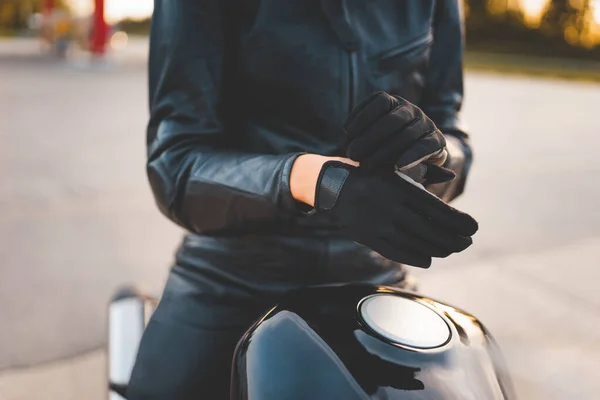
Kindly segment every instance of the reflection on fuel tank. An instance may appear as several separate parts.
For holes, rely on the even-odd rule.
[[[232,381],[232,399],[264,400],[273,399],[458,399],[462,400],[501,399],[513,399],[512,389],[501,360],[496,358],[497,349],[490,335],[475,317],[440,302],[388,288],[368,285],[345,285],[306,289],[295,293],[269,312],[247,332],[238,345],[234,359]],[[385,331],[371,329],[361,312],[361,302],[374,296],[391,296],[403,300],[399,305],[409,300],[442,318],[450,332],[449,339],[427,348],[414,348],[414,342],[403,341],[403,334],[414,329],[388,336]],[[402,313],[406,308],[384,310],[383,316],[397,311],[397,318],[412,318],[410,313]],[[418,317],[408,325],[423,323]],[[394,301],[384,303],[394,308]]]

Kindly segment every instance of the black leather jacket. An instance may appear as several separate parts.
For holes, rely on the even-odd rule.
[[[289,178],[292,164],[299,154],[343,155],[345,134],[341,126],[355,104],[378,89],[397,94],[420,106],[444,132],[465,134],[458,115],[462,99],[462,40],[460,0],[157,0],[152,25],[150,57],[150,101],[151,115],[147,135],[149,180],[159,207],[166,216],[196,235],[192,242],[208,240],[244,235],[303,236],[336,228],[328,221],[302,216],[290,193]]]

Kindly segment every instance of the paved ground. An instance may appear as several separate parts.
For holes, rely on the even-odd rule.
[[[141,56],[144,44],[136,43],[135,53],[120,57],[118,67],[89,69],[76,62],[65,66],[32,56],[33,44],[0,43],[0,273],[0,400],[103,399],[105,306],[114,287],[123,282],[139,282],[151,290],[159,291],[180,233],[154,207],[144,176],[145,73]],[[429,271],[418,271],[424,293],[459,305],[480,317],[497,336],[509,362],[519,391],[523,399],[595,399],[600,391],[600,291],[596,288],[600,277],[600,224],[597,149],[600,145],[600,85],[472,73],[468,75],[466,114],[472,126],[477,158],[467,195],[456,204],[479,218],[481,228],[470,251],[435,264]]]

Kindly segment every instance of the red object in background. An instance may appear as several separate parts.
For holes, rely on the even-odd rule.
[[[52,11],[54,9],[54,5],[55,1],[53,0],[44,0],[43,4],[43,8],[42,13],[45,15],[49,15]]]
[[[104,0],[95,0],[95,10],[93,20],[93,31],[91,41],[91,52],[96,56],[103,56],[106,50],[106,45],[108,37],[108,26],[105,21],[104,4]],[[49,1],[53,0],[46,0]]]

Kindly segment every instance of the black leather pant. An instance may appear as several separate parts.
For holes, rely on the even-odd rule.
[[[143,335],[128,391],[129,400],[155,399],[166,400],[189,399],[228,399],[231,361],[236,344],[248,327],[277,302],[278,298],[290,290],[311,285],[348,282],[365,282],[399,286],[405,276],[404,268],[347,239],[327,235],[295,236],[258,236],[238,238],[217,238],[188,235],[177,255],[176,265],[172,268],[160,303]]]

